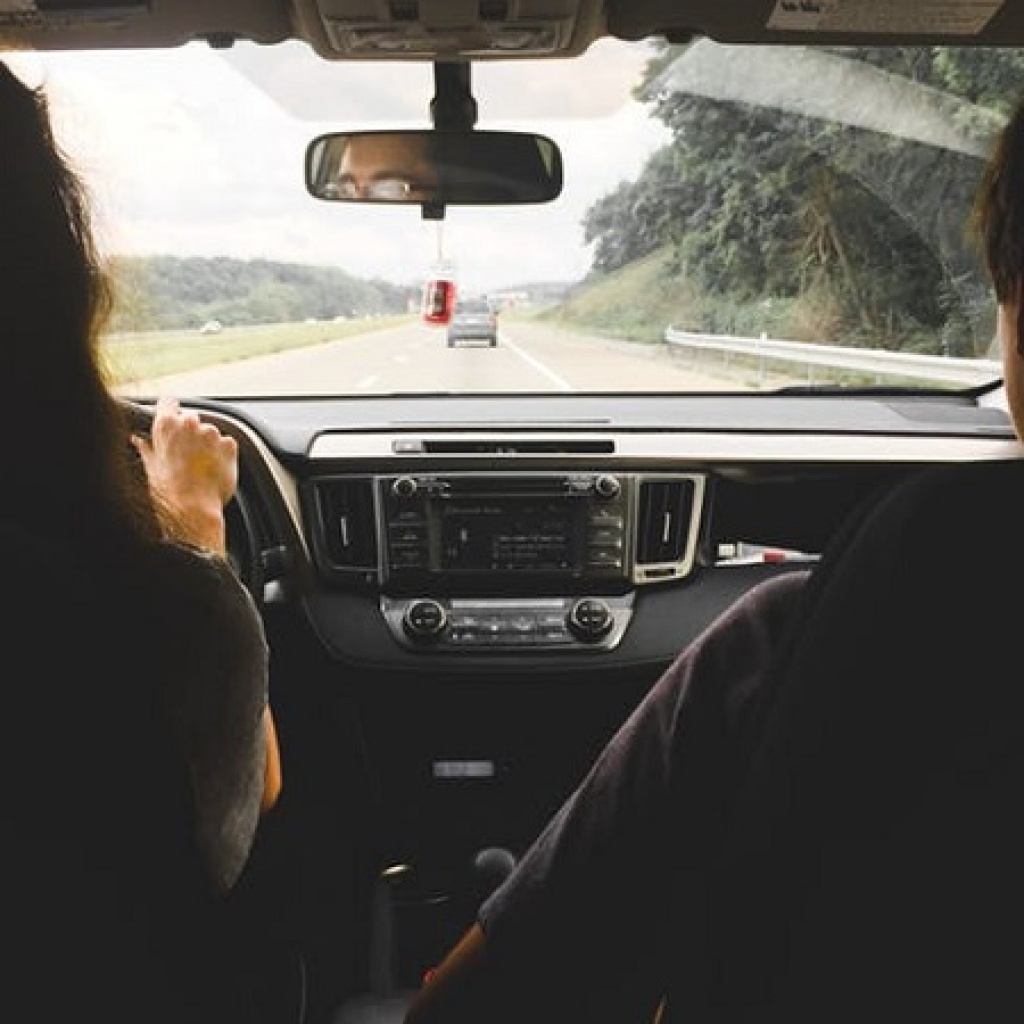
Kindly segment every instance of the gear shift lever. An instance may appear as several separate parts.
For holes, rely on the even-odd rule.
[[[478,851],[474,856],[472,864],[476,894],[478,904],[488,897],[512,871],[516,864],[516,857],[508,850],[501,847],[488,847]]]

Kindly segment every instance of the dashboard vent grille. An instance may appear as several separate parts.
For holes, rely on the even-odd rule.
[[[644,479],[640,487],[637,544],[637,562],[641,565],[680,562],[684,557],[693,509],[695,485],[692,479]]]
[[[481,20],[503,22],[509,18],[509,5],[503,0],[482,0],[479,4],[479,12]]]
[[[391,0],[390,7],[391,18],[395,21],[402,22],[415,22],[419,15],[419,5],[418,0]]]
[[[377,563],[376,522],[372,479],[367,477],[325,480],[317,483],[315,489],[318,525],[325,554],[331,565],[338,569],[375,570]]]
[[[454,454],[477,455],[558,454],[613,454],[616,447],[611,439],[560,438],[509,438],[501,439],[468,437],[453,439],[401,439],[393,442],[393,451],[397,454]]]

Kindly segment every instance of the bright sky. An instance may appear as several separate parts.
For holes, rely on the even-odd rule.
[[[492,64],[476,66],[472,83],[478,106],[477,127],[542,131],[560,143],[565,163],[566,190],[557,201],[537,207],[451,208],[442,224],[422,221],[418,209],[326,203],[309,198],[303,184],[304,149],[313,134],[353,127],[427,127],[433,81],[430,65],[324,64],[301,44],[214,51],[199,43],[171,51],[8,55],[23,76],[48,88],[59,137],[92,188],[101,240],[108,251],[119,253],[253,257],[337,267],[360,277],[419,283],[440,257],[454,263],[463,289],[486,291],[533,281],[579,279],[591,265],[580,222],[588,206],[623,180],[633,180],[650,152],[665,141],[664,127],[628,98],[648,54],[642,46],[602,42],[575,62],[549,61],[530,67]],[[254,81],[273,82],[275,101],[253,85]],[[589,68],[585,80],[579,74],[581,62]],[[559,120],[546,116],[557,105]]]

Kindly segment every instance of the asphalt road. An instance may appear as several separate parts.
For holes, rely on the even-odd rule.
[[[467,343],[454,348],[446,348],[444,328],[417,323],[376,330],[325,344],[135,383],[121,393],[141,397],[164,393],[182,396],[226,396],[308,394],[356,394],[447,392],[619,392],[740,390],[739,382],[693,372],[674,360],[665,347],[624,343],[558,330],[542,324],[513,322],[501,326],[497,348]]]

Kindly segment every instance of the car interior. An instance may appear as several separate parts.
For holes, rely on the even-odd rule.
[[[971,194],[993,135],[1024,88],[1024,6],[1003,0],[96,0],[0,0],[0,59],[36,56],[57,88],[63,60],[87,101],[89,75],[208,52],[231,70],[224,87],[172,110],[118,80],[119,101],[136,103],[167,144],[133,152],[143,186],[114,181],[113,211],[144,191],[176,226],[142,215],[138,236],[109,231],[111,254],[140,253],[152,260],[151,296],[131,289],[110,346],[172,335],[187,354],[263,337],[279,319],[321,332],[315,344],[224,358],[229,372],[178,361],[121,379],[120,394],[143,421],[168,389],[239,442],[241,480],[228,509],[230,561],[258,604],[272,654],[270,692],[282,748],[284,786],[233,898],[239,934],[258,935],[275,960],[260,983],[259,1024],[390,1024],[672,660],[738,597],[766,578],[823,564],[821,607],[789,664],[781,701],[737,803],[736,830],[702,924],[711,955],[682,942],[662,1021],[851,1021],[993,1016],[1021,1002],[1012,981],[1020,915],[1020,704],[1012,668],[1015,608],[993,572],[1021,576],[1014,510],[1022,452],[1006,407],[989,288],[963,235]],[[240,255],[262,269],[280,241],[309,246],[310,223],[351,259],[360,289],[324,279],[319,306],[278,308],[281,281],[260,284],[268,312],[250,315],[215,294],[228,283],[229,231],[216,198],[230,157],[250,168],[240,192],[254,220]],[[400,161],[366,188],[337,179],[353,137],[369,133],[432,144],[437,191],[423,196]],[[672,148],[629,122],[610,116],[593,140],[575,110],[604,99],[617,117],[633,102],[656,109],[677,141],[708,132],[706,147]],[[231,149],[226,125],[249,114],[233,91],[256,83],[277,109],[299,108],[294,135],[253,117],[254,142]],[[493,343],[453,345],[447,329],[462,294],[488,299],[500,323]],[[160,297],[194,254],[206,295],[190,321],[159,320]],[[178,163],[183,111],[222,118],[221,136],[191,169]],[[545,260],[583,221],[590,255],[558,278]],[[523,115],[500,105],[497,86],[532,96],[507,70],[533,76],[540,101]],[[904,505],[885,498],[930,469],[948,473]],[[622,52],[645,80],[602,78],[599,59]],[[327,86],[304,77],[305,62],[354,75]],[[181,215],[170,204],[184,183],[210,192]],[[616,152],[633,152],[643,188],[619,179]],[[691,317],[653,270],[656,258],[672,268]],[[896,507],[892,516],[848,523],[853,510]],[[578,204],[571,190],[600,169],[596,190]],[[785,162],[779,138],[799,140],[803,162]],[[305,204],[297,218],[273,208],[285,194]],[[471,276],[499,256],[506,261],[487,284]],[[67,901],[77,924],[96,913],[89,902]],[[33,848],[7,868],[24,878]],[[193,244],[183,230],[188,215],[203,229]],[[875,277],[847,269],[862,253]],[[284,356],[307,363],[298,384]],[[856,286],[823,294],[847,272]],[[51,908],[48,932],[66,932]]]

